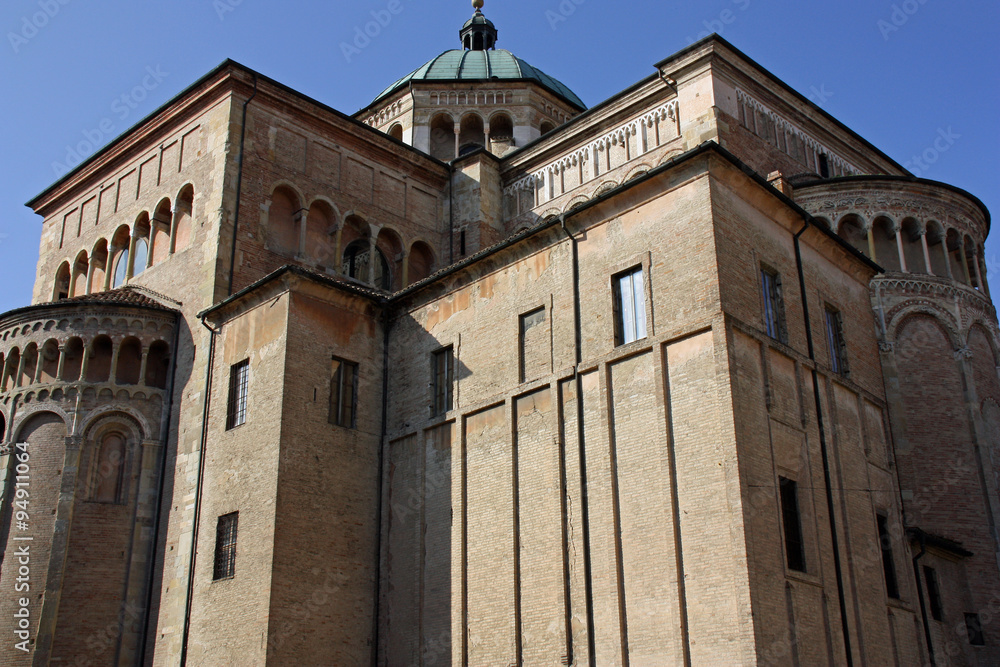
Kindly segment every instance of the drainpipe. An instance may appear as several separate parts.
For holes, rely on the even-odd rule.
[[[574,375],[576,394],[578,445],[580,461],[581,491],[581,515],[584,546],[583,553],[587,624],[588,657],[590,667],[596,667],[596,648],[590,543],[589,507],[584,418],[583,386],[579,371],[582,361],[582,350],[581,311],[579,281],[579,261],[578,240],[568,231],[564,213],[560,218],[560,227],[570,241],[572,248],[572,270],[574,313],[574,344],[575,352]],[[573,663],[572,648],[569,656],[569,664]]]
[[[157,503],[152,533],[152,543],[153,555],[150,559],[147,586],[147,597],[137,665],[145,665],[148,632],[151,619],[151,614],[153,603],[153,592],[155,585],[155,567],[157,558],[155,552],[159,543],[160,533],[161,516],[164,510],[163,503],[165,486],[169,430],[173,405],[173,397],[175,388],[179,338],[180,316],[176,320],[172,346],[173,362],[167,390],[167,401],[161,423],[160,433],[163,441],[159,475],[160,475]]]
[[[847,667],[853,667],[853,662],[846,601],[844,591],[843,576],[836,520],[834,499],[820,392],[819,380],[816,362],[814,345],[809,314],[807,294],[800,245],[800,237],[811,225],[811,220],[806,217],[803,228],[793,236],[796,261],[808,349],[808,355],[811,362],[811,372],[817,419],[831,536],[838,597]]]
[[[917,589],[923,626],[928,649],[929,663],[932,667],[936,667],[936,663],[933,646],[930,625],[927,615],[922,583],[920,575],[918,562],[926,553],[926,536],[921,532],[918,536],[920,547],[920,551],[912,559],[914,574],[917,585]]]
[[[455,168],[453,162],[449,162],[449,250],[449,264],[454,263],[454,192],[454,180]]]
[[[210,412],[211,394],[216,338],[219,331],[210,327],[205,321],[204,314],[201,319],[202,325],[210,331],[210,337],[204,394],[204,404],[200,439],[199,466],[196,484],[196,493],[195,508],[192,527],[192,536],[186,596],[183,635],[179,667],[185,667],[190,630],[190,622],[193,597],[193,590],[194,582],[201,508],[203,492],[208,430],[208,420]]]
[[[257,94],[258,76],[254,72],[253,77],[254,86],[252,95],[243,103],[241,124],[240,143],[237,165],[237,179],[235,199],[235,208],[233,222],[233,233],[227,291],[227,296],[231,296],[233,292],[233,285],[235,266],[235,259],[237,242],[241,192],[243,176],[243,163],[245,142],[247,111],[249,104]]]
[[[378,473],[376,519],[377,523],[376,544],[376,569],[374,599],[372,659],[371,665],[377,665],[379,652],[381,600],[382,556],[382,521],[385,463],[385,450],[388,446],[387,438],[389,366],[389,347],[391,322],[387,304],[383,313],[383,356],[381,426],[377,469]]]

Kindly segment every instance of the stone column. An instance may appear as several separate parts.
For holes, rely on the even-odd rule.
[[[121,249],[111,244],[108,251],[108,258],[106,262],[106,268],[104,282],[104,291],[108,291],[111,287],[114,270],[114,260]]]
[[[88,270],[86,280],[86,284],[85,293],[90,295],[91,291],[91,287],[93,279],[93,276],[95,269],[94,257],[91,257],[88,266]]]
[[[960,257],[966,284],[972,286],[972,279],[964,244],[961,244],[959,248]]]
[[[179,214],[176,203],[171,210],[171,222],[169,240],[169,249],[168,254],[171,255],[175,252],[176,238]]]
[[[878,262],[876,251],[873,230],[871,227],[867,231],[867,238],[869,249],[870,257],[873,261]]]
[[[980,269],[980,264],[978,254],[977,252],[974,252],[973,257],[973,263],[976,282],[980,289],[983,290],[983,285],[984,285]]]
[[[946,272],[946,277],[952,280],[954,280],[949,253],[947,245],[947,236],[945,233],[942,238],[941,246],[944,257]]]
[[[454,123],[455,143],[455,158],[459,157],[460,145],[460,123]]]
[[[900,228],[896,230],[895,236],[900,266],[902,272],[908,272],[902,238],[902,229]]]
[[[132,278],[134,274],[134,270],[135,248],[138,237],[134,236],[130,236],[126,274],[126,282]]]
[[[926,272],[930,275],[934,275],[932,267],[929,249],[926,239],[926,229],[920,230],[920,238],[925,262]]]
[[[57,366],[57,380],[60,382],[63,378],[66,356],[66,345],[59,346],[59,358]]]
[[[113,348],[109,374],[108,383],[117,384],[117,367],[121,345],[121,341],[112,341]]]
[[[368,273],[366,281],[369,285],[374,285],[375,271],[375,264],[377,260],[377,246],[375,237],[369,235],[369,260]]]
[[[18,387],[22,386],[21,380],[25,365],[26,357],[27,355],[23,352],[22,352],[19,359],[18,366],[14,380],[13,386]]]
[[[141,359],[140,372],[137,384],[143,386],[147,383],[145,381],[146,375],[147,365],[149,350],[148,346],[143,346],[142,351]]]

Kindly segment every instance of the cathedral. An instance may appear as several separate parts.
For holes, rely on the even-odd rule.
[[[361,665],[397,666],[630,665],[984,666],[1000,664],[1000,336],[983,253],[991,215],[973,193],[918,177],[715,34],[656,63],[652,74],[589,109],[565,84],[501,47],[498,30],[477,0],[453,47],[385,87],[366,108],[349,116],[231,60],[223,63],[29,202],[43,226],[31,304],[0,315],[0,666]]]

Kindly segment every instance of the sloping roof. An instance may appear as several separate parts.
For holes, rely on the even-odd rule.
[[[38,310],[46,310],[71,306],[117,306],[136,307],[175,313],[180,312],[153,297],[161,295],[146,289],[136,286],[126,286],[113,290],[32,305],[19,308],[0,314],[0,320]],[[162,300],[177,302],[164,296]]]
[[[520,81],[529,80],[535,82],[581,110],[586,109],[586,105],[567,86],[504,49],[488,50],[472,50],[452,49],[441,54],[392,84],[376,97],[373,104],[413,81],[474,81],[497,80]]]

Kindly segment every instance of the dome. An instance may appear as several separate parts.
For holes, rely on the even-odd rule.
[[[514,81],[534,81],[578,109],[585,110],[586,106],[567,86],[504,49],[486,50],[470,50],[454,49],[443,53],[392,84],[376,97],[373,104],[388,96],[413,81],[486,81],[491,80]],[[469,22],[477,20],[489,21],[477,13]]]
[[[478,25],[486,26],[495,30],[495,25],[480,12],[476,12],[463,26],[462,31],[474,26],[480,26]]]

